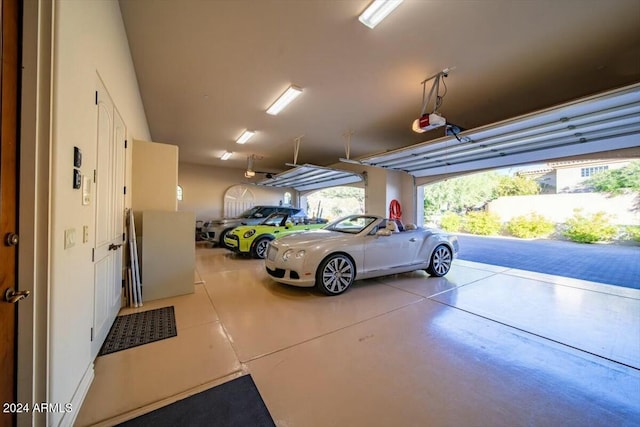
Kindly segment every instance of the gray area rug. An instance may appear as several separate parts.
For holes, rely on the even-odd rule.
[[[116,317],[115,321],[98,355],[101,356],[172,337],[177,336],[177,331],[175,319],[174,306],[160,308]]]
[[[245,375],[169,405],[156,410],[119,425],[125,427],[144,427],[148,426],[161,427],[276,427],[274,422],[251,376]]]

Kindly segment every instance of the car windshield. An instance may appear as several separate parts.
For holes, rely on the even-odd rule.
[[[254,207],[244,211],[241,215],[240,213],[239,217],[244,218],[249,218],[253,217],[255,213],[257,213],[260,209],[260,207]]]
[[[274,213],[276,214],[272,214],[263,221],[262,220],[261,225],[280,226],[287,217],[288,215],[285,213]]]
[[[339,219],[327,225],[324,229],[341,232],[353,234],[358,234],[373,222],[377,218],[366,216],[358,216],[356,217],[348,217]]]

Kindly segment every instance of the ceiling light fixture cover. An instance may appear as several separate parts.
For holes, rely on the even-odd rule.
[[[403,0],[374,0],[364,11],[359,17],[360,22],[372,29],[376,26],[403,2]]]
[[[291,85],[266,111],[267,114],[274,115],[278,114],[288,105],[302,93],[302,89],[293,85]]]
[[[245,130],[236,141],[239,144],[243,144],[247,142],[255,133],[255,131],[253,131]]]
[[[222,160],[227,160],[231,157],[233,153],[231,152],[226,151],[225,154],[224,152],[220,158]]]

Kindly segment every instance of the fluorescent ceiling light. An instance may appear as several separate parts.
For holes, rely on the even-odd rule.
[[[255,133],[255,131],[253,131],[245,130],[236,141],[239,144],[243,144],[247,142]]]
[[[266,113],[272,115],[276,115],[280,113],[285,107],[295,99],[302,93],[302,89],[292,85],[266,110]]]
[[[231,152],[226,151],[220,158],[222,160],[227,160],[231,157],[233,153]]]
[[[404,1],[402,0],[374,0],[359,17],[360,22],[372,29],[376,26],[394,10]]]

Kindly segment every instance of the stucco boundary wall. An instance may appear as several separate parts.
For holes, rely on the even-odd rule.
[[[574,209],[578,207],[582,208],[582,214],[604,212],[610,216],[610,223],[617,225],[640,225],[640,194],[634,193],[612,196],[602,193],[571,193],[567,194],[532,195],[528,196],[509,196],[501,197],[488,203],[487,211],[498,214],[503,222],[507,222],[515,217],[529,214],[533,212],[537,213],[556,223],[563,223],[574,215]]]

